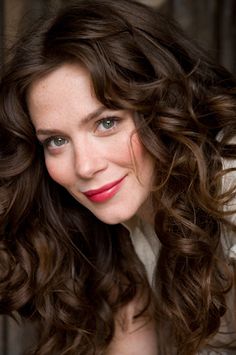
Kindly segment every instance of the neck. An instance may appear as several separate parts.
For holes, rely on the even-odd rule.
[[[151,196],[150,196],[139,209],[137,212],[137,216],[141,218],[143,220],[149,224],[153,225],[154,226],[155,215],[154,210],[153,202]]]

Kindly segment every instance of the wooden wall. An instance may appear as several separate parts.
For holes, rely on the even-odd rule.
[[[236,0],[157,0],[139,0],[142,2],[156,7],[177,19],[185,30],[204,47],[209,50],[219,63],[223,64],[230,70],[236,74]],[[48,5],[53,4],[60,6],[60,3],[66,2],[66,0],[0,0],[0,60],[3,61],[4,57],[4,46],[8,47],[14,40],[17,34],[19,20],[23,15],[35,18],[46,10]],[[0,319],[0,355],[19,355],[23,354],[25,348],[31,342],[32,334],[32,330],[30,326],[19,326],[13,321],[3,315]]]

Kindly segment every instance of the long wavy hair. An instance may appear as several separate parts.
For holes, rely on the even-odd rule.
[[[85,0],[72,4],[48,15],[24,32],[11,52],[11,57],[4,69],[0,89],[0,290],[0,312],[4,314],[19,315],[39,325],[40,337],[33,353],[38,355],[55,354],[75,354],[86,355],[103,353],[113,338],[115,315],[123,305],[127,304],[139,294],[143,294],[146,300],[145,307],[152,303],[152,317],[156,320],[159,354],[193,355],[210,340],[219,329],[221,318],[227,310],[225,295],[233,285],[228,259],[222,251],[221,235],[223,228],[235,233],[235,227],[229,220],[225,206],[236,196],[234,186],[227,190],[221,187],[224,174],[234,169],[223,169],[222,160],[235,159],[236,147],[230,142],[236,133],[236,82],[226,70],[213,64],[207,55],[189,40],[176,25],[148,7],[130,0]],[[156,161],[156,176],[152,196],[155,212],[155,229],[161,245],[156,267],[154,285],[149,289],[144,267],[136,255],[126,231],[121,225],[106,225],[100,221],[50,178],[45,167],[42,147],[37,141],[27,108],[27,94],[33,82],[67,62],[79,63],[89,70],[97,99],[108,108],[133,110],[136,128],[143,144]]]

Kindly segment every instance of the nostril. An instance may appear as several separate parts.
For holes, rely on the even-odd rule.
[[[81,154],[77,154],[77,156],[75,160],[75,169],[76,173],[80,178],[84,178],[87,179],[92,177],[99,172],[105,169],[106,167],[106,163],[105,159],[94,154],[84,154],[79,153]]]

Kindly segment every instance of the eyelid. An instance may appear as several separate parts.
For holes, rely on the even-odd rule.
[[[107,114],[102,117],[95,122],[95,133],[97,130],[101,133],[105,134],[111,132],[116,129],[119,122],[122,121],[122,117],[117,117],[117,115]],[[60,148],[60,146],[53,148],[48,144],[54,140],[60,138],[65,140],[67,142],[61,146],[63,146],[68,143],[68,138],[64,136],[59,134],[55,134],[55,135],[46,136],[45,138],[40,138],[40,136],[37,137],[38,140],[40,144],[41,145],[45,148],[58,149]],[[99,130],[99,125],[104,122],[109,121],[109,120],[113,122],[114,122],[114,126],[113,126],[110,128],[102,130]]]
[[[49,149],[54,150],[59,149],[64,146],[64,145],[68,143],[68,139],[65,137],[58,135],[54,135],[56,136],[50,136],[43,139],[44,140],[39,140],[40,144],[45,148],[43,149]],[[65,143],[61,146],[59,145],[58,147],[54,147],[50,146],[50,143],[54,140],[56,139],[61,139],[65,140]]]
[[[106,129],[103,130],[105,131],[99,131],[105,133],[107,132],[108,133],[114,130],[117,126],[117,125],[121,120],[122,119],[116,116],[108,116],[110,115],[100,118],[102,119],[97,120],[95,124],[96,126],[96,130],[98,130],[99,125],[102,123],[107,121],[111,121],[115,123],[116,125],[110,128]]]

